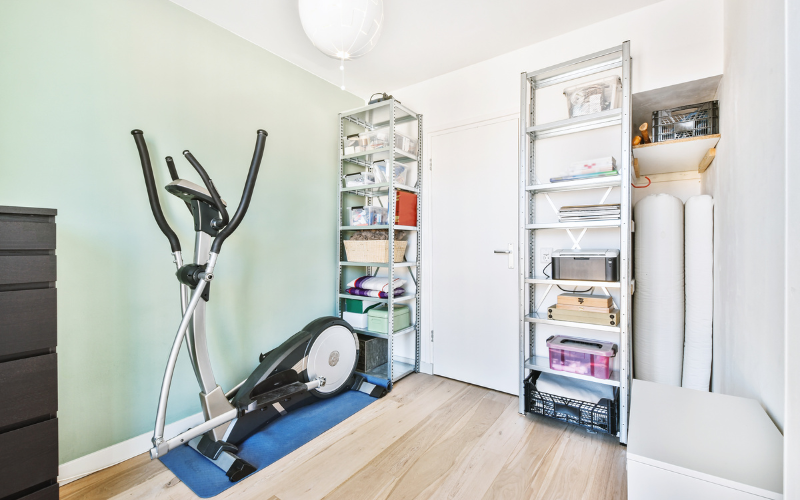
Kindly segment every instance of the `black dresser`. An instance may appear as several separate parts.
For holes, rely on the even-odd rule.
[[[0,206],[0,498],[33,500],[58,499],[57,355],[56,350],[57,341],[56,238],[55,209],[28,208]]]

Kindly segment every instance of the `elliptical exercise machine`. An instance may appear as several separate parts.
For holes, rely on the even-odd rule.
[[[184,265],[179,239],[167,222],[161,209],[149,155],[142,131],[133,129],[132,133],[138,149],[151,209],[158,225],[170,243],[179,282],[182,319],[171,349],[161,388],[150,459],[161,457],[182,444],[188,444],[223,470],[233,483],[257,470],[254,466],[237,456],[238,445],[260,428],[293,410],[352,388],[380,398],[386,390],[370,383],[354,372],[359,352],[358,338],[348,323],[337,317],[319,317],[273,350],[259,356],[259,364],[247,379],[226,393],[216,384],[206,343],[206,303],[210,300],[209,290],[222,244],[239,226],[250,204],[264,150],[267,133],[258,129],[255,150],[239,205],[231,219],[226,206],[205,170],[188,150],[182,153],[205,183],[205,188],[179,178],[172,157],[165,158],[172,181],[165,187],[166,191],[182,199],[192,214],[196,233],[193,263]],[[200,390],[200,400],[205,422],[168,440],[164,439],[166,409],[173,373],[184,337]]]

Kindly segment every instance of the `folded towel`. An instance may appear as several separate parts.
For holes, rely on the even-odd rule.
[[[369,290],[361,288],[355,287],[351,287],[346,289],[346,293],[353,295],[367,297],[372,297],[384,299],[388,299],[388,293],[386,292],[375,290]],[[402,295],[406,291],[402,288],[395,288],[393,292],[395,297]]]
[[[363,276],[356,279],[347,284],[347,287],[351,287],[385,292],[389,291],[389,284],[388,277],[372,276]],[[395,277],[392,288],[396,289],[405,285],[406,281]]]

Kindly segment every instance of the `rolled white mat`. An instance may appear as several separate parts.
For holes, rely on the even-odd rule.
[[[708,195],[700,195],[688,199],[685,204],[685,338],[682,387],[704,391],[708,391],[710,382],[712,355],[713,287],[713,198]]]
[[[634,206],[635,230],[634,234],[635,248],[634,262],[635,282],[633,328],[633,343],[634,377],[640,379],[668,385],[681,386],[684,339],[684,224],[683,203],[676,197],[666,194],[649,195]]]

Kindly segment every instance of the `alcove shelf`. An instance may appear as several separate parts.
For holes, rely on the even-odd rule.
[[[718,133],[711,135],[685,138],[661,142],[635,145],[632,149],[633,155],[638,164],[638,177],[657,174],[687,171],[696,171],[702,173],[708,168],[717,153],[715,148],[721,137]]]

